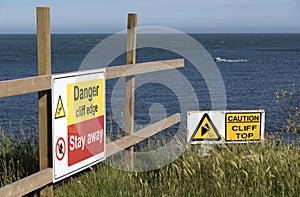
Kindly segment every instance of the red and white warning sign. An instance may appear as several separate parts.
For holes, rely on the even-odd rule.
[[[54,170],[53,179],[53,183],[63,179],[103,160],[106,158],[105,151],[106,138],[105,131],[105,73],[103,69],[97,69],[97,70],[58,75],[53,76],[52,83],[52,108],[53,146],[53,166]]]

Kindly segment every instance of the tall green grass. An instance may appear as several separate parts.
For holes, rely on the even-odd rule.
[[[260,143],[242,144],[222,145],[214,146],[209,154],[203,157],[199,147],[190,145],[184,153],[176,160],[163,168],[153,171],[141,173],[127,172],[116,170],[102,163],[92,168],[85,173],[79,174],[74,178],[70,178],[55,185],[55,195],[58,196],[167,196],[300,196],[300,158],[299,141],[296,137],[299,131],[299,105],[300,89],[293,85],[291,89],[286,91],[277,92],[276,99],[280,103],[282,112],[286,115],[282,121],[282,126],[276,134],[266,135],[267,140]],[[284,140],[284,136],[289,133],[294,133],[294,140],[290,143]]]
[[[267,142],[249,144],[219,145],[212,148],[209,155],[202,157],[198,146],[194,146],[190,145],[184,153],[177,160],[162,168],[154,171],[138,173],[121,171],[113,168],[102,163],[72,177],[64,180],[54,186],[54,192],[55,196],[256,196],[300,196],[300,152],[299,147],[273,139]],[[38,169],[37,150],[29,138],[14,144],[12,140],[6,136],[1,139],[4,146],[1,146],[1,186],[17,180],[34,172]],[[6,143],[2,140],[8,140]]]
[[[299,147],[294,147],[293,145],[281,144],[277,142],[260,143],[239,145],[225,145],[215,146],[211,151],[210,155],[199,157],[200,153],[197,146],[190,146],[177,160],[158,170],[141,173],[125,172],[117,170],[103,164],[98,165],[92,168],[85,173],[80,174],[73,178],[70,178],[55,185],[55,196],[300,196],[300,152]]]
[[[300,89],[293,87],[290,91],[277,92],[277,100],[281,103],[283,112],[287,114],[280,129],[279,136],[274,137],[273,133],[267,133],[265,141],[258,143],[240,144],[214,145],[208,155],[202,156],[199,146],[189,144],[186,150],[178,159],[162,168],[148,172],[127,172],[112,168],[103,162],[54,185],[54,196],[61,196],[300,196],[300,164],[299,133],[299,101]],[[0,128],[0,180],[1,187],[38,171],[38,152],[36,136],[25,136],[18,140],[9,136]],[[153,142],[163,142],[154,138],[148,141],[148,146],[138,149],[153,149]],[[293,133],[294,137],[293,141],[282,140],[287,133]]]
[[[27,135],[23,134],[17,137],[13,135],[9,135],[4,131],[2,127],[0,127],[0,188],[8,184],[30,175],[38,171],[39,167],[38,166],[39,162],[38,157],[38,140],[37,135],[33,134],[29,134]]]
[[[283,117],[284,117],[282,121],[281,131],[294,135],[294,136],[299,135],[300,125],[300,85],[299,87],[293,83],[291,87],[287,90],[276,91],[276,102],[280,103],[280,108],[282,112]]]

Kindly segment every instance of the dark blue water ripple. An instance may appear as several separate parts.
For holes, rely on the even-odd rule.
[[[276,131],[281,126],[282,117],[280,106],[275,99],[275,90],[290,89],[292,82],[300,87],[300,34],[194,34],[190,36],[197,40],[209,51],[213,58],[218,57],[228,60],[247,60],[247,62],[218,62],[217,65],[222,75],[226,89],[228,109],[239,110],[266,109],[266,130]],[[37,75],[36,35],[0,35],[0,81]],[[58,73],[76,71],[89,51],[109,35],[52,35],[52,73]],[[9,132],[18,133],[22,130],[29,132],[37,132],[37,93],[28,94],[0,99],[0,126]],[[158,84],[149,84],[139,87],[136,91],[136,123],[144,125],[150,122],[149,109],[153,103],[161,103],[165,108],[168,115],[180,112],[179,102],[171,90]],[[190,63],[186,62],[185,68],[179,70],[188,79],[195,90],[199,101],[199,108],[203,110],[211,110],[209,91],[202,77],[195,75],[196,71]],[[137,50],[137,62],[141,62],[180,58],[177,54],[159,49],[147,48]],[[107,114],[111,114],[110,96],[116,80],[108,80],[107,85]],[[125,64],[125,55],[116,58],[112,65]]]

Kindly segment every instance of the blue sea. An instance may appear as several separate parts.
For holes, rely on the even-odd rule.
[[[300,83],[300,34],[190,34],[190,36],[199,42],[208,51],[212,58],[216,59],[216,64],[223,80],[226,92],[227,110],[245,110],[264,109],[266,113],[266,130],[272,132],[280,129],[284,117],[280,109],[281,104],[276,102],[275,92],[284,89],[290,90],[293,83],[299,87]],[[0,35],[0,81],[33,76],[37,76],[37,48],[36,35]],[[79,70],[82,62],[88,53],[100,42],[111,35],[108,34],[75,34],[71,35],[65,34],[58,35],[54,34],[51,39],[52,43],[52,73],[59,73],[75,71]],[[21,131],[27,133],[38,132],[37,92],[23,95],[4,98],[0,98],[0,126],[8,133],[17,134]],[[136,88],[135,122],[139,125],[144,126],[153,120],[149,113],[150,108],[155,104],[157,109],[163,106],[163,112],[169,116],[178,112],[185,114],[182,110],[176,94],[169,88],[157,83],[149,83]],[[197,96],[198,100],[198,110],[212,110],[210,92],[203,78],[196,72],[191,62],[185,60],[185,67],[177,70],[189,81]],[[146,48],[137,50],[137,63],[142,62],[182,58],[179,54],[157,48]],[[113,89],[118,80],[107,80],[106,94],[107,118],[112,114],[110,102]],[[125,65],[125,53],[114,60],[110,65]],[[174,84],[181,82],[170,76]],[[190,97],[187,93],[184,97]]]

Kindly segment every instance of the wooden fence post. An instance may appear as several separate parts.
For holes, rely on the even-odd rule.
[[[51,117],[51,90],[47,90],[43,91],[38,91],[38,99],[39,121],[39,160],[40,170],[43,170],[49,167],[52,167],[52,149]],[[51,75],[51,46],[50,23],[50,8],[42,7],[37,7],[37,41],[38,71],[38,75]],[[53,185],[48,185],[40,190],[40,196],[53,196]]]
[[[134,133],[134,98],[135,80],[135,76],[127,76],[125,79],[125,101],[124,126],[125,135],[130,135]],[[135,64],[136,62],[136,34],[137,18],[137,14],[128,14],[127,35],[127,45],[126,64]],[[133,167],[134,162],[133,158],[134,154],[134,148],[133,146],[126,149],[128,150],[125,154],[125,164],[128,169],[132,169]]]

